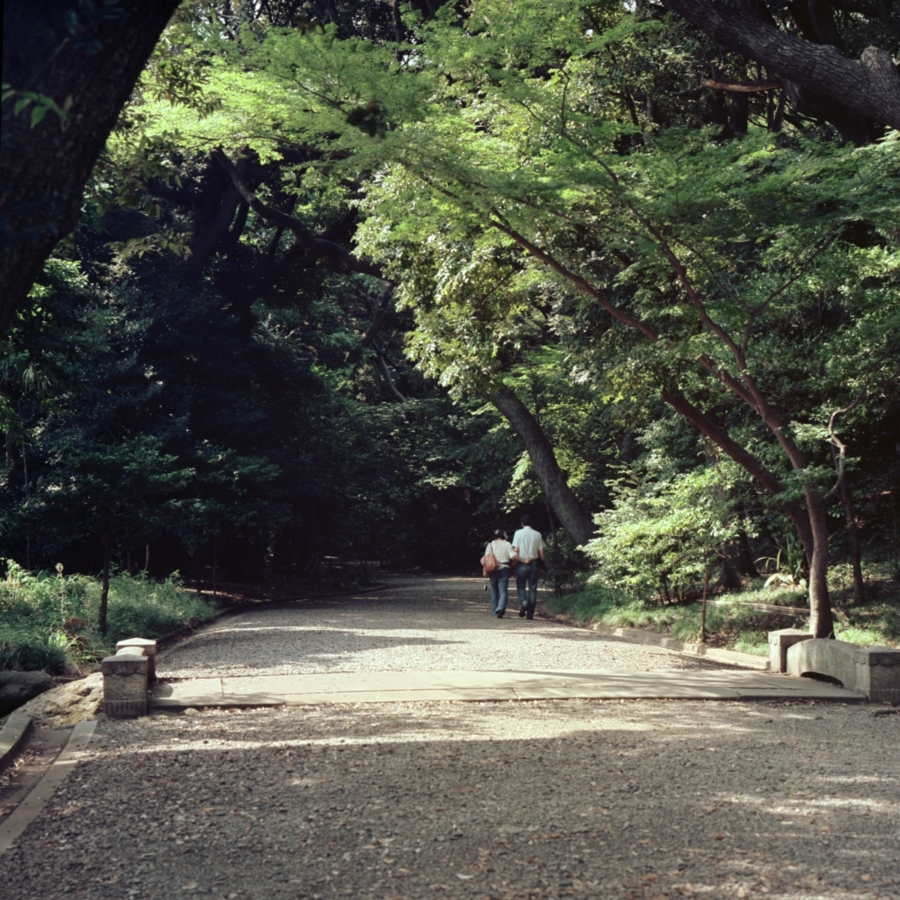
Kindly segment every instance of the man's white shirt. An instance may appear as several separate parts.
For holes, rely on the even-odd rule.
[[[512,542],[513,547],[517,550],[519,558],[532,560],[540,556],[540,551],[544,550],[545,546],[541,534],[529,526],[525,526],[515,532]]]

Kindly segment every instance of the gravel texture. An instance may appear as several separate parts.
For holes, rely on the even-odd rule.
[[[378,579],[390,585],[385,592],[326,598],[228,616],[159,657],[159,676],[167,678],[340,672],[489,670],[522,668],[575,670],[613,668],[644,670],[665,668],[696,669],[719,668],[716,662],[683,656],[659,648],[630,644],[613,637],[538,619],[530,621],[517,617],[518,605],[512,596],[506,615],[501,621],[492,616],[483,578],[395,576]]]
[[[451,897],[653,898],[669,896],[823,898],[900,897],[900,791],[900,716],[878,716],[863,707],[775,704],[558,701],[542,702],[361,705],[224,712],[101,723],[89,761],[82,763],[4,861],[4,896],[10,900],[75,896],[98,898],[205,896],[220,898]]]
[[[8,900],[83,896],[93,899],[198,896],[220,898],[548,898],[772,897],[787,900],[900,897],[900,717],[892,709],[840,704],[566,700],[538,702],[349,704],[242,711],[206,710],[127,721],[101,720],[90,751],[3,862],[2,896]],[[363,607],[359,600],[310,605],[316,653],[296,654],[297,632],[262,613],[262,632],[233,619],[239,646],[251,645],[257,666],[373,666],[422,668],[427,652],[465,659],[456,668],[474,668],[478,658],[502,668],[496,653],[522,664],[580,666],[584,653],[628,653],[635,665],[660,667],[658,652],[540,623],[491,619],[483,604],[460,603],[460,630],[451,627],[452,613],[392,592]],[[167,657],[179,672],[199,674],[188,646]],[[365,642],[343,610],[370,609]],[[192,641],[210,666],[212,643]],[[262,653],[269,638],[289,657]],[[664,654],[670,661],[694,667],[701,661]],[[541,648],[557,629],[559,650]],[[492,635],[478,651],[480,633]],[[496,634],[511,646],[501,651]]]

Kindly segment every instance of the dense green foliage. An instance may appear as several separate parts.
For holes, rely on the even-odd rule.
[[[96,661],[112,652],[116,641],[137,635],[156,639],[188,625],[195,625],[210,618],[215,608],[183,588],[176,577],[161,582],[152,582],[144,576],[132,577],[122,573],[114,574],[110,585],[108,634],[102,637],[96,629],[102,588],[98,580],[82,575],[65,575],[61,565],[54,575],[45,573],[34,575],[7,559],[7,576],[0,584],[0,667],[27,670],[43,669],[53,674],[69,674],[94,665]]]
[[[761,80],[752,63],[718,47],[653,3],[474,0],[471,4],[412,4],[397,21],[382,3],[365,4],[328,25],[305,15],[197,1],[185,4],[158,46],[93,176],[83,226],[50,264],[6,339],[0,371],[0,425],[6,430],[6,487],[0,505],[3,552],[25,567],[164,575],[178,568],[204,586],[221,579],[315,578],[327,558],[471,569],[491,525],[516,526],[515,512],[528,509],[552,538],[551,577],[560,589],[592,566],[593,587],[668,606],[764,573],[809,591],[815,630],[831,633],[831,601],[851,592],[828,581],[827,567],[866,555],[900,564],[900,244],[900,139],[879,127],[857,144],[841,141],[841,126],[763,91],[724,98],[703,82]],[[492,402],[501,387],[521,399],[597,532],[581,551],[561,527],[560,500]],[[896,53],[900,27],[888,16],[874,33],[865,19],[839,22],[848,43],[876,39]]]
[[[552,595],[548,600],[548,608],[555,614],[580,625],[602,625],[612,628],[644,628],[670,635],[679,641],[695,643],[700,640],[702,626],[708,643],[715,646],[763,656],[769,656],[768,631],[802,626],[806,601],[801,591],[765,587],[762,578],[748,581],[740,591],[720,593],[707,608],[704,626],[701,601],[672,604],[650,604],[634,594],[596,584],[588,584],[581,590]],[[900,606],[893,588],[862,606],[854,606],[842,611],[835,628],[837,639],[864,646],[874,645],[900,647]],[[873,593],[891,582],[878,570],[868,572]],[[840,577],[833,578],[832,590],[840,590]]]

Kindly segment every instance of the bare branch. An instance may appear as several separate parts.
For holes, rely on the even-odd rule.
[[[375,340],[383,324],[390,300],[393,294],[394,289],[394,285],[389,283],[379,296],[377,305],[373,313],[373,318],[359,345],[364,348],[371,346]],[[368,304],[368,298],[366,300]]]
[[[703,79],[701,82],[702,86],[707,88],[732,92],[740,92],[744,93],[763,92],[782,88],[781,82],[749,82],[729,83],[717,81],[710,79]]]
[[[408,398],[399,391],[395,384],[385,359],[384,352],[377,343],[373,343],[373,348],[376,354],[376,364],[392,397],[398,402],[406,402]]]
[[[273,224],[287,228],[294,234],[296,242],[306,248],[312,255],[329,259],[336,263],[344,270],[367,274],[380,278],[383,277],[381,267],[373,263],[361,260],[340,245],[312,233],[303,221],[262,202],[246,184],[235,166],[222,150],[218,148],[212,152],[212,156],[230,176],[239,194],[258,215]]]

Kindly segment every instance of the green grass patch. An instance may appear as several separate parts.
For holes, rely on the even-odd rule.
[[[789,609],[806,609],[808,601],[804,593],[783,589],[762,589],[762,581],[749,585],[747,590],[714,597],[720,603],[708,603],[706,621],[707,641],[709,645],[762,656],[768,656],[768,632],[787,627],[806,627],[807,617],[790,614]],[[642,628],[669,635],[683,642],[700,641],[702,605],[699,601],[687,604],[664,606],[640,600],[626,594],[588,583],[581,591],[549,597],[546,604],[552,612],[565,615],[580,624],[598,623],[612,627]],[[900,609],[891,599],[839,610],[835,623],[836,638],[862,646],[880,645],[900,646]],[[763,604],[769,607],[784,607],[786,611],[753,609],[751,604]]]
[[[53,674],[91,670],[103,656],[110,654],[118,640],[130,637],[158,638],[187,625],[193,625],[211,618],[216,609],[184,588],[176,575],[158,583],[142,575],[135,577],[119,573],[110,579],[107,636],[100,635],[96,628],[99,617],[101,586],[100,580],[80,575],[66,576],[61,572],[32,574],[8,559],[6,579],[0,583],[0,669],[43,670]]]
[[[805,591],[790,589],[782,587],[774,588],[764,588],[764,579],[757,579],[749,583],[743,590],[724,593],[713,598],[717,601],[725,601],[737,604],[750,604],[755,603],[804,610],[808,609],[808,597]]]
[[[608,590],[589,585],[579,593],[552,597],[546,602],[551,611],[569,616],[580,624],[600,623],[612,627],[642,628],[669,635],[682,642],[699,642],[701,633],[702,604],[698,602],[681,605],[663,606],[652,604]],[[739,604],[721,606],[708,604],[706,620],[707,642],[712,645],[764,656],[768,654],[767,631],[795,625],[795,618],[784,614],[757,611]]]

